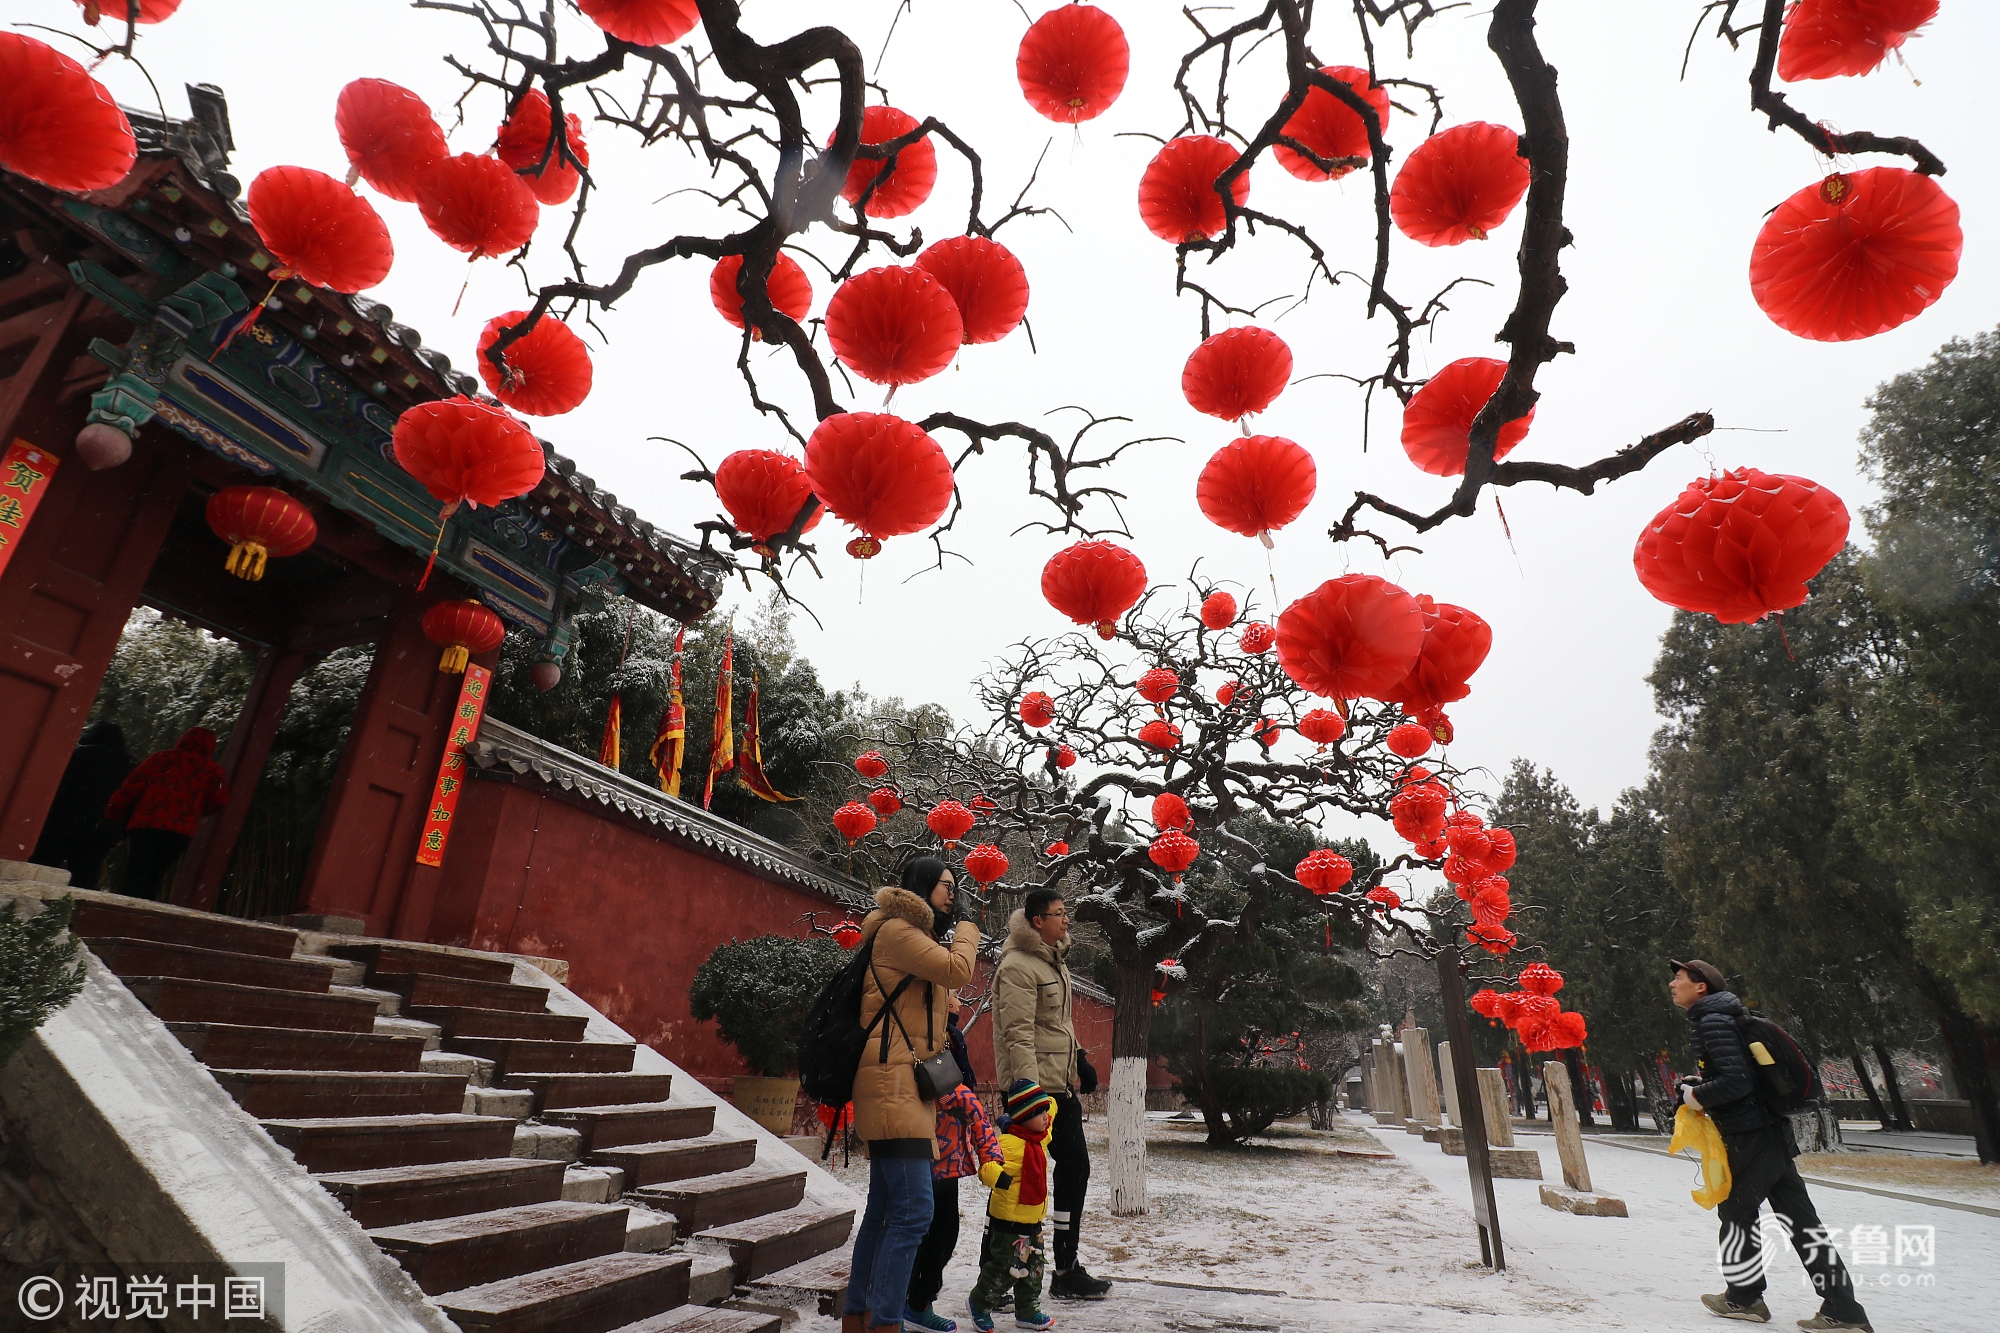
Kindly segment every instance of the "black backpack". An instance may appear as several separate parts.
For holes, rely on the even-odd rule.
[[[865,978],[872,963],[872,936],[818,995],[805,1017],[796,1054],[801,1090],[816,1101],[838,1112],[852,1100],[854,1078],[863,1057],[863,1049],[875,1025],[883,1023],[912,978],[907,975],[891,994],[869,1029],[863,1029],[860,1017]]]
[[[1752,1010],[1737,1020],[1737,1028],[1755,1070],[1756,1094],[1765,1110],[1777,1116],[1795,1115],[1812,1108],[1825,1096],[1821,1080],[1800,1044],[1780,1026],[1758,1011]]]

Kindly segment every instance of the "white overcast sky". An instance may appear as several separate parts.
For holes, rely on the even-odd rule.
[[[1559,74],[1572,143],[1566,297],[1553,328],[1579,350],[1544,369],[1535,428],[1515,456],[1584,463],[1701,408],[1715,412],[1714,463],[1801,474],[1831,486],[1856,512],[1871,499],[1854,461],[1865,395],[1949,338],[1993,327],[2000,304],[2000,185],[1993,170],[2000,4],[1950,0],[1901,68],[1793,88],[1796,103],[1833,127],[1918,136],[1946,160],[1967,236],[1961,276],[1936,306],[1903,329],[1855,344],[1811,344],[1776,329],[1751,302],[1744,270],[1763,213],[1827,170],[1793,135],[1768,133],[1746,104],[1750,58],[1705,35],[1678,76],[1697,0],[1544,0],[1538,34]],[[1180,124],[1170,74],[1192,31],[1174,3],[1107,0],[1133,42],[1133,77],[1117,106],[1076,133],[1035,116],[1018,93],[1012,60],[1027,21],[1012,0],[913,0],[878,72],[896,106],[947,120],[985,154],[989,197],[1010,197],[1049,144],[1034,199],[1067,218],[1017,221],[1000,234],[1028,268],[1037,356],[1024,335],[965,351],[950,371],[897,394],[895,411],[1037,421],[1065,403],[1133,417],[1132,433],[1185,439],[1132,451],[1117,476],[1136,548],[1157,582],[1182,578],[1198,558],[1209,575],[1263,587],[1262,548],[1208,525],[1193,503],[1195,474],[1232,429],[1187,408],[1177,384],[1199,329],[1196,303],[1172,296],[1172,250],[1140,226],[1134,191],[1155,143]],[[1629,555],[1640,526],[1710,462],[1688,447],[1589,498],[1524,485],[1503,493],[1512,545],[1489,503],[1388,565],[1368,546],[1333,547],[1323,533],[1359,487],[1425,510],[1449,495],[1450,482],[1416,473],[1396,445],[1396,405],[1378,398],[1372,444],[1363,453],[1359,394],[1326,378],[1291,387],[1257,426],[1309,446],[1320,465],[1319,498],[1277,542],[1275,576],[1286,599],[1353,568],[1474,608],[1494,624],[1495,649],[1456,715],[1455,761],[1501,770],[1517,754],[1551,766],[1588,803],[1607,804],[1642,776],[1655,717],[1644,679],[1670,614],[1635,582]],[[342,171],[332,112],[339,87],[360,75],[398,80],[431,100],[459,152],[490,146],[499,100],[483,93],[454,121],[461,81],[440,60],[447,51],[487,61],[471,23],[390,0],[187,0],[175,19],[143,32],[139,53],[172,114],[185,114],[184,82],[218,83],[230,98],[241,178],[286,162]],[[1067,628],[1039,596],[1039,569],[1062,540],[1012,530],[1033,517],[1021,456],[1003,444],[960,474],[968,509],[950,543],[971,560],[905,582],[932,558],[924,538],[894,539],[866,572],[839,549],[849,532],[831,521],[819,533],[827,579],[797,584],[826,626],[798,622],[799,641],[829,681],[973,712],[969,681],[1011,640]],[[687,440],[712,465],[735,447],[785,447],[780,428],[753,413],[733,368],[737,342],[709,305],[705,260],[656,268],[592,335],[596,389],[583,408],[535,427],[629,505],[670,529],[716,514],[712,493],[679,480],[686,456],[648,436]],[[588,129],[599,184],[582,249],[607,275],[623,253],[685,231],[719,235],[741,226],[682,190],[703,183],[701,168],[676,146],[640,151],[610,126]],[[522,279],[492,260],[477,265],[459,317],[449,313],[467,266],[426,231],[412,206],[376,199],[397,240],[396,270],[374,295],[464,367],[486,318],[521,304]],[[1519,215],[1487,243],[1433,252],[1396,237],[1393,290],[1416,302],[1458,273],[1496,284],[1459,290],[1419,360],[1419,374],[1464,355],[1501,355],[1491,337],[1512,302]],[[1520,120],[1484,38],[1489,5],[1475,4],[1426,25],[1412,63],[1382,39],[1383,72],[1425,79],[1445,93],[1446,122]],[[1365,270],[1372,252],[1367,177],[1307,186],[1267,162],[1253,172],[1252,202],[1306,222],[1342,264]],[[1389,328],[1361,320],[1362,286],[1350,282],[1271,323],[1293,346],[1299,375],[1376,370]],[[895,8],[891,0],[746,0],[746,29],[770,41],[817,21],[842,25],[874,59]],[[1246,305],[1300,290],[1306,268],[1296,246],[1265,236],[1207,276]],[[963,229],[967,172],[947,149],[936,194],[911,219],[930,241]],[[1283,81],[1274,49],[1231,79],[1238,108],[1274,100]],[[74,0],[6,0],[8,20],[84,32]],[[1326,63],[1359,62],[1352,24],[1328,19],[1315,47]],[[98,73],[128,105],[154,100],[141,73],[115,58]],[[546,209],[532,275],[553,281],[563,212]],[[795,375],[774,359],[761,372],[766,392],[801,410],[808,401]],[[1421,140],[1428,116],[1395,116],[1387,137],[1403,156]],[[571,52],[596,50],[595,30],[572,11],[563,28]],[[842,251],[823,230],[803,243],[836,263]],[[852,406],[879,411],[880,392],[864,384]]]

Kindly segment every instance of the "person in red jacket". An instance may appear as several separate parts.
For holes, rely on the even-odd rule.
[[[195,726],[184,733],[173,749],[155,753],[136,766],[105,807],[105,818],[125,828],[130,845],[121,891],[130,896],[158,899],[163,879],[186,848],[201,819],[223,809],[229,796],[225,772],[213,759],[218,739],[210,729]]]

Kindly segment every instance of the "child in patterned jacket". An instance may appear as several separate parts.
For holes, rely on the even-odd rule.
[[[962,1084],[940,1097],[937,1104],[938,1157],[933,1168],[934,1212],[930,1227],[920,1244],[912,1272],[902,1327],[910,1333],[955,1333],[958,1324],[934,1311],[934,1302],[942,1288],[945,1268],[956,1249],[960,1232],[959,1180],[979,1173],[984,1163],[1001,1161],[1000,1140],[973,1088]],[[949,1017],[948,1041],[961,1069],[971,1070],[956,1012]]]

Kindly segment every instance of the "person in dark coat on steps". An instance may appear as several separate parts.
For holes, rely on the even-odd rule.
[[[132,770],[135,762],[127,751],[121,727],[102,720],[85,728],[59,783],[41,833],[29,859],[34,863],[69,870],[72,887],[96,889],[105,856],[123,835],[118,826],[105,819],[105,806]]]
[[[1723,1138],[1731,1177],[1731,1194],[1716,1207],[1720,1224],[1719,1261],[1728,1287],[1721,1295],[1703,1294],[1703,1306],[1720,1317],[1750,1322],[1769,1322],[1772,1316],[1762,1297],[1766,1282],[1758,1213],[1767,1198],[1822,1299],[1822,1308],[1813,1318],[1796,1321],[1802,1330],[1871,1330],[1848,1273],[1819,1218],[1796,1167],[1797,1149],[1788,1120],[1766,1110],[1758,1093],[1758,1074],[1738,1021],[1748,1012],[1716,968],[1702,960],[1669,961],[1674,973],[1668,988],[1674,1003],[1687,1013],[1699,1076],[1681,1082],[1684,1103],[1708,1115]]]
[[[186,849],[202,818],[221,811],[228,802],[227,776],[213,758],[217,743],[215,733],[205,727],[193,727],[184,732],[173,749],[154,753],[134,769],[105,806],[104,817],[125,827],[130,846],[121,890],[129,896],[158,900],[165,876]]]

